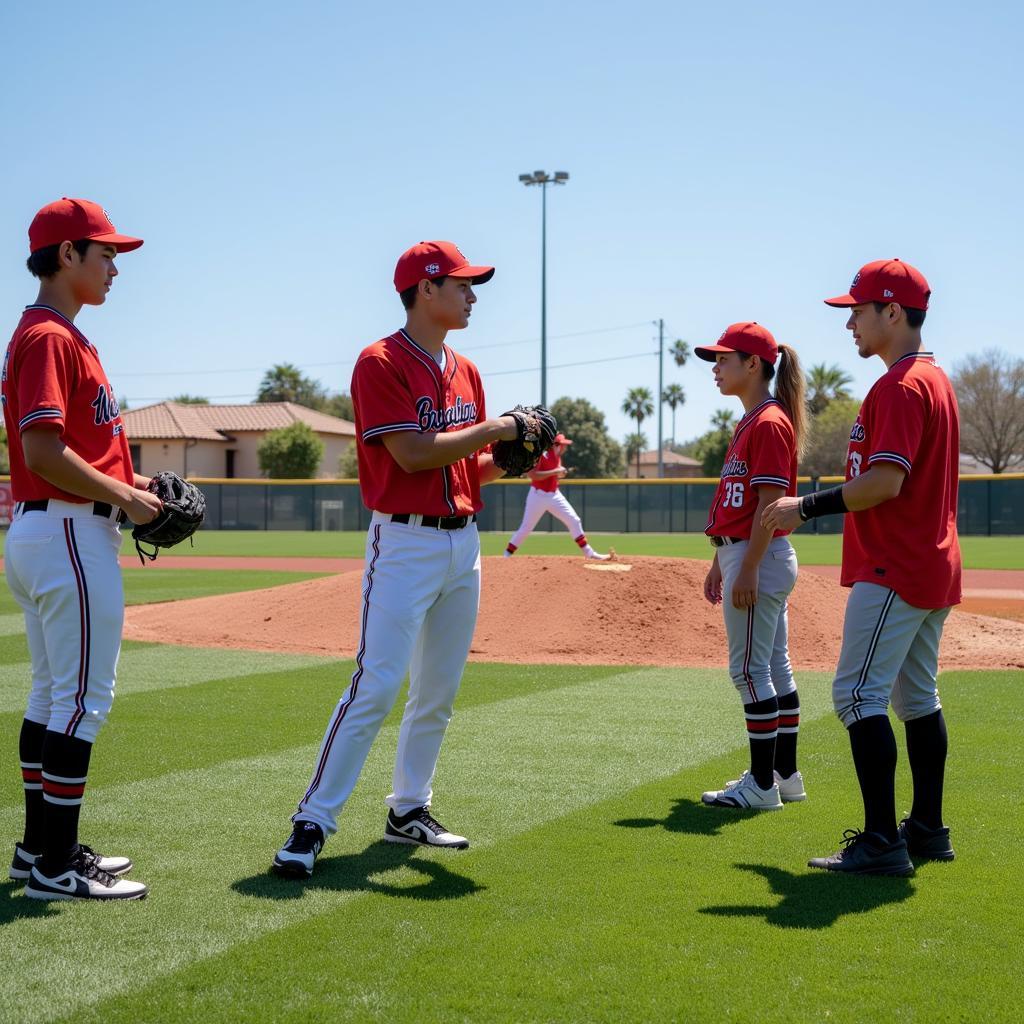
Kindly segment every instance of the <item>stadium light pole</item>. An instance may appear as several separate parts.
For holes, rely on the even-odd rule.
[[[519,174],[519,181],[526,186],[540,185],[542,192],[542,278],[541,313],[541,404],[547,406],[546,390],[547,364],[546,341],[546,190],[549,185],[565,185],[570,177],[567,171],[557,171],[550,175],[545,170],[536,170],[530,173]]]

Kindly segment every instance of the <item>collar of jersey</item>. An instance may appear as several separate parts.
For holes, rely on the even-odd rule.
[[[443,343],[445,351],[445,365],[443,370],[431,353],[419,344],[406,332],[404,328],[400,328],[397,333],[405,341],[425,357],[436,370],[442,378],[449,377],[454,374],[455,362],[454,352],[448,346]]]
[[[95,348],[92,344],[74,323],[55,308],[46,304],[36,303],[25,307],[24,313],[41,310],[52,314],[57,318],[68,326],[79,339],[89,348]]]
[[[748,421],[764,408],[770,404],[779,404],[776,398],[770,396],[753,409],[743,415],[737,426],[741,425]]]
[[[896,366],[901,362],[905,360],[912,359],[925,358],[934,360],[934,352],[918,351],[919,352],[908,353],[895,361],[889,368],[890,370]]]

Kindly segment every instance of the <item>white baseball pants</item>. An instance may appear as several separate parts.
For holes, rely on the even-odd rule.
[[[549,513],[564,524],[574,540],[584,532],[580,518],[572,506],[559,490],[549,492],[530,486],[525,504],[523,517],[520,525],[508,542],[517,548],[533,530],[545,513]]]
[[[52,730],[93,743],[112,705],[124,614],[123,584],[118,559],[122,536],[114,520],[93,514],[93,502],[83,505],[51,500],[47,510],[18,514],[8,531],[4,549],[4,568],[9,587],[24,612],[32,669],[32,683],[25,717]]]
[[[327,727],[311,781],[292,821],[313,820],[329,835],[337,831],[337,817],[354,788],[373,741],[397,697],[407,670],[410,676],[409,695],[400,727],[391,794],[385,800],[398,816],[431,803],[433,779],[440,750],[467,659],[479,609],[480,581],[480,547],[476,524],[452,531],[394,522],[375,512],[366,541],[361,630],[354,674]]]

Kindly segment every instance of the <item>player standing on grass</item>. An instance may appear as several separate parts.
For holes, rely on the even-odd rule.
[[[560,491],[559,482],[569,471],[561,464],[561,457],[567,447],[574,442],[559,432],[550,448],[541,457],[535,469],[526,474],[532,482],[526,500],[522,522],[508,543],[503,557],[511,557],[536,526],[545,513],[549,513],[565,525],[587,560],[608,561],[612,555],[598,553],[589,543],[582,526],[581,519],[573,507]]]
[[[102,207],[85,200],[64,198],[41,209],[30,226],[28,270],[41,281],[37,301],[27,307],[8,346],[3,366],[2,390],[15,508],[4,551],[6,580],[24,613],[32,667],[32,685],[19,743],[26,807],[24,839],[16,845],[9,877],[27,880],[25,896],[44,900],[141,898],[149,891],[145,884],[120,878],[133,864],[127,857],[105,857],[78,843],[78,824],[93,743],[111,707],[125,609],[119,562],[120,522],[149,523],[161,509],[160,499],[144,489],[149,480],[134,473],[119,407],[94,346],[73,323],[83,305],[103,305],[116,275],[115,256],[142,246],[142,240],[118,234]]]
[[[489,454],[477,454],[494,441],[516,439],[515,418],[486,419],[483,388],[476,366],[444,344],[449,331],[466,328],[476,299],[473,286],[490,281],[494,267],[472,266],[451,242],[423,242],[407,250],[398,261],[393,281],[407,312],[406,326],[362,351],[352,377],[360,487],[364,504],[374,512],[367,539],[360,641],[355,672],[328,725],[308,788],[293,818],[293,833],[272,861],[275,872],[286,877],[308,878],[326,837],[337,830],[337,817],[354,787],[380,725],[394,703],[407,670],[410,676],[409,696],[402,719],[384,837],[386,841],[450,848],[468,848],[468,839],[449,831],[431,815],[432,782],[440,749],[464,669],[478,613],[481,563],[476,514],[481,509],[480,485],[503,475]]]
[[[888,368],[866,396],[850,435],[845,484],[798,499],[783,498],[764,512],[765,527],[786,530],[821,515],[848,513],[844,523],[841,583],[851,589],[846,609],[842,647],[833,685],[834,708],[848,731],[865,810],[864,830],[847,829],[843,848],[831,856],[809,860],[810,867],[859,874],[911,875],[915,870],[911,858],[950,860],[955,856],[941,813],[948,736],[936,685],[939,643],[946,616],[961,597],[961,561],[956,527],[959,450],[959,419],[956,398],[946,376],[923,346],[921,332],[931,292],[921,272],[895,258],[866,264],[857,274],[848,294],[825,300],[828,305],[849,309],[848,326],[862,359],[877,355]],[[904,726],[913,781],[913,804],[909,816],[896,824],[894,791],[897,745],[887,712],[890,701]]]
[[[728,642],[730,674],[743,702],[750,753],[750,768],[720,790],[702,794],[704,804],[740,809],[777,810],[786,802],[806,800],[802,776],[796,765],[799,699],[789,659],[787,601],[797,579],[797,559],[785,531],[761,526],[761,512],[779,497],[796,493],[797,462],[805,434],[804,377],[794,349],[777,343],[771,333],[754,321],[729,326],[715,345],[695,348],[696,356],[715,363],[714,377],[721,394],[739,397],[746,411],[733,433],[705,531],[716,551],[704,584],[704,597],[713,604],[722,604]],[[776,377],[774,398],[768,385]]]

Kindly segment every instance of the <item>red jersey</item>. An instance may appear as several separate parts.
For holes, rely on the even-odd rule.
[[[548,471],[561,467],[561,457],[552,448],[542,454],[535,468],[537,470]],[[536,480],[531,480],[532,487],[545,492],[555,492],[558,488],[560,479],[556,474]]]
[[[482,509],[478,463],[475,454],[448,466],[408,473],[399,466],[381,440],[385,434],[397,431],[439,432],[460,430],[486,419],[483,388],[476,365],[444,346],[444,370],[429,352],[416,343],[403,329],[365,348],[356,361],[351,387],[355,418],[360,489],[365,506],[379,512],[445,516],[470,515]]]
[[[27,307],[8,345],[2,370],[2,399],[8,439],[12,488],[16,502],[52,498],[84,504],[83,497],[63,491],[26,468],[21,440],[22,432],[34,427],[55,428],[66,446],[100,472],[124,483],[134,483],[134,472],[119,406],[93,345],[70,321],[51,307],[36,305]]]
[[[749,539],[758,502],[757,489],[761,484],[784,488],[787,496],[796,495],[797,459],[795,433],[791,422],[782,405],[775,398],[769,398],[744,415],[736,427],[726,455],[719,484],[712,503],[705,534]],[[781,536],[791,531],[776,531],[774,536]]]
[[[959,417],[956,399],[947,376],[935,363],[932,353],[918,352],[901,357],[869,390],[851,432],[847,460],[847,481],[877,462],[893,462],[907,473],[899,496],[870,509],[848,513],[844,525],[841,583],[846,587],[863,580],[892,588],[907,604],[926,609],[949,607],[961,601],[961,560],[957,532],[957,512],[959,457]]]

